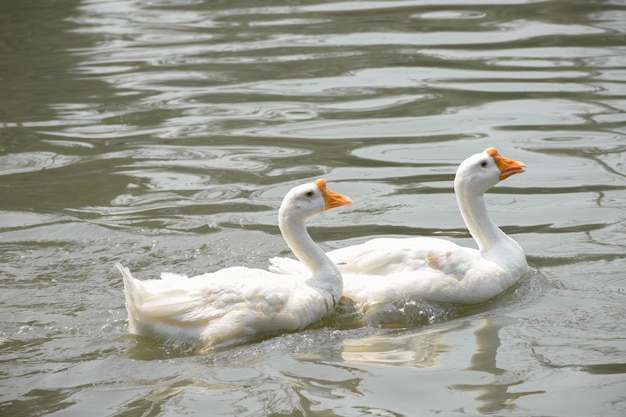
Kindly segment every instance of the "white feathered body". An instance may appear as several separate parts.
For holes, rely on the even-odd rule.
[[[319,290],[303,283],[302,277],[273,274],[267,271],[242,267],[233,267],[189,278],[183,275],[163,272],[161,279],[141,281],[133,277],[129,269],[117,264],[124,278],[124,290],[129,319],[129,329],[131,333],[160,338],[172,342],[186,342],[214,347],[222,345],[240,343],[263,335],[300,330],[330,314],[341,294],[340,286],[335,292]]]
[[[499,258],[497,262],[487,259],[476,249],[462,247],[444,239],[420,237],[402,239],[390,238],[381,238],[373,239],[362,244],[335,250],[327,253],[330,259],[337,265],[343,276],[343,295],[359,305],[371,308],[377,305],[410,298],[452,303],[471,304],[483,302],[494,297],[507,289],[528,271],[528,266],[524,257]],[[296,260],[285,258],[273,258],[270,270],[290,274],[303,270],[303,265]]]

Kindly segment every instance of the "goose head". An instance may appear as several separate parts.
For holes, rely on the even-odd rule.
[[[462,162],[458,168],[455,178],[454,185],[456,192],[470,192],[477,195],[482,194],[502,180],[507,178],[515,174],[524,172],[525,168],[525,163],[501,156],[494,147],[489,147],[484,151],[471,156]]]
[[[351,204],[353,201],[348,197],[327,188],[325,179],[319,179],[314,182],[297,186],[288,192],[284,198],[279,211],[279,217],[286,220],[303,221],[311,217],[319,214],[326,210]]]

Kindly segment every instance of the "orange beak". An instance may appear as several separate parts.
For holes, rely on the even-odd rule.
[[[525,163],[508,158],[502,156],[498,152],[494,147],[489,147],[484,151],[493,158],[496,164],[500,171],[500,175],[499,179],[503,180],[515,174],[525,172]]]
[[[317,179],[314,183],[320,190],[324,199],[325,203],[325,210],[327,210],[338,207],[352,204],[353,202],[350,198],[341,194],[328,189],[326,186],[326,181],[323,179]]]

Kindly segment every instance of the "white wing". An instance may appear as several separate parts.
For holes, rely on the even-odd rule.
[[[434,301],[462,303],[474,303],[484,301],[501,292],[503,288],[499,283],[502,275],[507,273],[495,263],[485,260],[477,250],[462,247],[444,239],[418,237],[416,238],[380,238],[371,240],[361,244],[335,250],[328,253],[329,257],[335,262],[342,273],[344,284],[343,295],[364,306],[371,306],[409,298],[422,298]],[[275,272],[289,274],[301,273],[304,267],[300,262],[286,258],[272,258],[270,269]]]
[[[298,330],[330,313],[335,303],[329,296],[303,284],[302,279],[274,274],[264,270],[239,267],[227,268],[219,271],[190,278],[182,275],[167,273],[159,280],[140,281],[133,278],[128,269],[120,266],[124,278],[131,332],[144,335],[157,335],[175,341],[198,340],[214,346],[225,340],[236,342],[247,337],[274,331]]]

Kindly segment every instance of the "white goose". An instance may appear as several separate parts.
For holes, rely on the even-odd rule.
[[[320,179],[312,183],[295,187],[285,197],[279,209],[279,226],[282,234],[291,249],[306,267],[297,277],[282,275],[263,270],[243,267],[232,267],[190,278],[172,273],[163,273],[160,279],[141,281],[134,278],[127,267],[116,264],[123,276],[126,305],[129,317],[129,328],[131,333],[160,338],[174,343],[187,342],[207,348],[244,342],[253,338],[290,331],[300,330],[321,319],[332,312],[342,293],[342,281],[340,273],[334,264],[309,236],[305,224],[305,220],[326,210],[353,203],[351,199],[328,189],[324,180]]]
[[[487,211],[483,194],[501,180],[525,171],[524,163],[501,156],[494,147],[490,147],[483,152],[473,155],[461,163],[455,176],[454,187],[459,208],[470,233],[478,245],[478,250],[459,246],[447,240],[426,237],[404,238],[377,238],[361,244],[331,251],[327,254],[338,266],[343,275],[344,287],[343,295],[351,299],[364,311],[377,305],[410,298],[419,298],[435,301],[468,304],[483,302],[501,293],[519,280],[528,270],[525,254],[519,244],[503,232],[490,218]],[[303,267],[297,261],[286,258],[272,258],[270,270],[283,273],[294,273]]]

